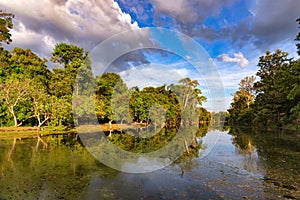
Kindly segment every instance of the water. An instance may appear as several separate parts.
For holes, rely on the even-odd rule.
[[[171,165],[163,169],[149,173],[137,174],[123,173],[105,166],[99,162],[80,145],[73,136],[55,136],[42,138],[47,145],[46,147],[41,140],[37,146],[38,139],[30,139],[16,140],[15,147],[12,140],[0,142],[0,199],[294,199],[300,199],[300,133],[274,130],[264,131],[247,128],[241,129],[233,128],[229,131],[210,130],[204,137],[198,137],[198,141],[203,143],[201,149],[196,157],[190,158],[183,158]]]

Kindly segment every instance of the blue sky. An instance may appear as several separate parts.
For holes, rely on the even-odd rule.
[[[105,41],[111,41],[112,36],[116,36],[118,49],[110,49],[102,52],[104,58],[110,58],[111,54],[122,51],[125,55],[119,55],[107,70],[120,73],[129,85],[137,84],[141,87],[174,82],[179,78],[188,77],[199,80],[201,88],[209,100],[204,106],[211,111],[225,110],[229,105],[232,98],[231,94],[237,89],[240,79],[246,76],[255,75],[259,56],[263,55],[267,50],[274,51],[278,48],[288,52],[291,57],[297,57],[294,38],[298,32],[296,18],[300,17],[300,7],[299,0],[204,0],[65,0],[12,0],[0,2],[0,9],[16,14],[12,34],[13,43],[4,47],[10,49],[14,47],[30,48],[40,56],[49,59],[54,45],[60,42],[67,42],[81,46],[91,52]],[[158,28],[167,28],[170,32],[158,33],[147,27]],[[219,88],[223,88],[224,95],[214,96],[213,93],[220,93]],[[204,60],[200,55],[207,55],[203,52],[208,52],[209,59]],[[157,50],[150,50],[145,47],[153,47],[153,42]],[[197,45],[203,46],[203,51],[198,49]],[[142,43],[141,48],[137,46],[138,42]],[[127,31],[127,35],[122,35],[123,31]],[[216,83],[221,84],[215,89]],[[171,49],[172,53],[165,50]],[[49,66],[54,67],[49,61]],[[198,50],[193,52],[193,48]]]

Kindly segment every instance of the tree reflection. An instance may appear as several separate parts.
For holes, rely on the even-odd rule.
[[[111,176],[116,176],[118,172],[102,165],[90,155],[80,143],[76,140],[76,136],[63,136],[55,135],[57,136],[38,137],[35,139],[23,139],[20,143],[16,137],[12,142],[12,145],[8,144],[2,144],[1,149],[4,149],[0,153],[0,199],[66,199],[74,199],[85,196],[87,191],[87,187],[92,176],[99,176],[104,177],[107,172]]]
[[[230,134],[234,135],[233,141],[234,145],[248,158],[246,164],[251,163],[254,161],[258,164],[258,162],[263,163],[265,171],[265,175],[264,180],[282,194],[286,193],[294,198],[300,198],[299,194],[300,188],[300,183],[299,179],[300,175],[300,160],[298,159],[300,155],[299,148],[300,150],[300,140],[297,138],[298,132],[268,128],[268,130],[256,129],[252,127],[231,127]],[[252,166],[257,167],[257,165]]]

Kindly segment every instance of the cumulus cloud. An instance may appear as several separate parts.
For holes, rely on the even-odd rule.
[[[209,17],[218,17],[223,8],[229,8],[236,2],[239,0],[216,0],[212,1],[202,0],[193,0],[189,1],[181,0],[175,2],[171,0],[152,0],[155,6],[155,14],[154,21],[156,25],[164,26],[165,22],[165,16],[169,16],[172,20],[166,23],[173,23],[173,27],[186,34],[191,37],[195,37],[211,41],[222,38],[226,38],[230,32],[227,30],[216,30],[212,27],[203,25],[203,22]]]
[[[289,0],[285,1],[279,0],[260,0],[254,1],[246,0],[245,3],[249,8],[249,16],[242,19],[237,23],[225,23],[218,21],[223,25],[218,29],[203,25],[203,23],[209,16],[218,19],[219,15],[224,8],[230,9],[235,3],[239,2],[239,0],[216,0],[212,1],[202,0],[189,0],[191,1],[177,0],[175,4],[173,0],[152,0],[155,10],[154,23],[160,26],[164,26],[171,23],[171,27],[175,28],[192,37],[203,39],[206,41],[214,41],[222,39],[229,41],[234,45],[236,49],[246,48],[244,47],[256,48],[263,52],[275,46],[279,49],[282,42],[288,40],[290,45],[294,45],[293,40],[298,32],[297,25],[295,21],[299,16],[300,5],[298,1],[294,0]],[[169,20],[165,20],[166,16],[171,18]],[[225,21],[227,19],[219,19]]]
[[[227,54],[222,54],[218,56],[218,58],[220,61],[227,62],[231,62],[238,63],[240,67],[246,67],[249,63],[249,62],[240,51],[239,53],[235,53],[234,52],[233,57],[231,57]]]
[[[196,37],[201,38],[212,41],[219,38],[226,36],[228,31],[219,31],[215,30],[211,27],[205,26],[201,23],[209,17],[218,17],[221,11],[225,7],[230,8],[234,3],[240,0],[216,0],[212,1],[202,0],[176,0],[176,3],[172,0],[116,0],[123,5],[125,11],[136,17],[140,22],[145,23],[153,23],[154,25],[163,27],[167,26],[182,32],[192,37]]]
[[[180,24],[187,24],[203,22],[208,16],[212,16],[217,17],[221,11],[223,7],[229,7],[235,2],[237,2],[237,0],[216,0],[212,1],[202,0],[193,0],[189,1],[183,0],[177,0],[176,3],[172,0],[153,0],[153,1],[156,6],[158,15],[159,14],[167,14],[174,17],[176,21]]]
[[[114,72],[118,72],[129,69],[132,67],[146,64],[150,64],[150,63],[145,55],[140,51],[132,51],[128,53],[119,57],[112,63],[110,65],[107,69],[106,71]]]
[[[227,39],[229,39],[231,43],[236,45],[238,49],[239,48],[250,47],[259,50],[261,54],[269,50],[274,50],[282,47],[282,44],[288,43],[289,46],[294,46],[294,39],[298,32],[296,20],[299,16],[300,5],[298,1],[292,0],[283,1],[279,0],[260,0],[258,1],[252,1],[250,6],[249,11],[252,15],[242,20],[236,24],[225,27],[218,33],[223,32]]]
[[[0,1],[0,7],[5,10],[15,14],[14,25],[14,29],[11,31],[13,43],[5,47],[10,48],[16,46],[24,48],[30,48],[41,56],[49,58],[53,48],[56,43],[63,42],[71,43],[82,47],[89,51],[104,40],[115,34],[126,31],[139,30],[137,22],[132,22],[131,16],[123,12],[117,3],[112,0],[103,1],[99,0],[43,0],[39,1],[31,0],[10,0],[10,1]],[[129,56],[132,61],[145,60],[144,56],[140,53],[135,53],[135,56]]]
[[[153,6],[151,1],[147,0],[116,0],[122,7],[122,9],[124,12],[131,13],[135,18],[136,16],[136,20],[142,24],[146,24],[150,21],[153,14]]]
[[[282,0],[262,0],[257,2],[256,9],[253,11],[256,13],[253,19],[253,25],[250,31],[255,36],[254,41],[256,46],[266,50],[269,44],[273,44],[277,42],[280,42],[288,38],[288,39],[292,40],[295,38],[298,31],[297,27],[296,20],[299,16],[300,6],[300,2],[293,0],[280,1]]]

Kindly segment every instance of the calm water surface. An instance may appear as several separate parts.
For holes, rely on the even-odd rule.
[[[54,136],[42,138],[47,146],[35,139],[16,140],[15,147],[13,140],[7,141],[0,141],[0,199],[300,199],[300,133],[272,130],[266,131],[249,129],[233,128],[229,131],[210,130],[203,138],[198,138],[198,142],[202,142],[202,147],[197,157],[189,159],[183,159],[161,170],[143,174],[132,174],[120,172],[105,166],[91,156],[76,140],[73,136]]]

